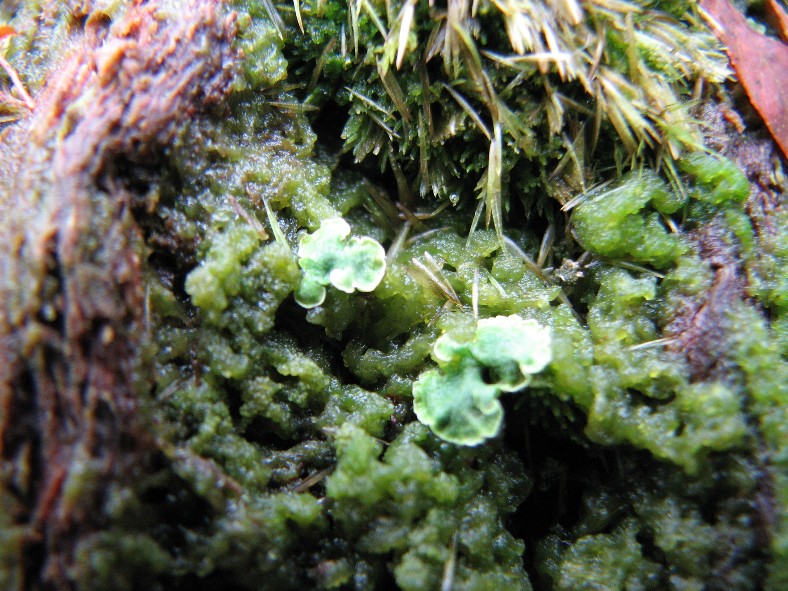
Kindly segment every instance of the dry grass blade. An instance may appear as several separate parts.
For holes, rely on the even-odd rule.
[[[304,479],[296,486],[292,490],[293,493],[301,493],[306,491],[313,486],[320,482],[333,472],[334,467],[330,467],[319,471]]]
[[[494,125],[494,137],[490,144],[486,184],[486,192],[487,224],[492,219],[493,225],[501,243],[503,243],[503,218],[502,210],[503,208],[501,190],[502,164],[502,133],[501,124],[497,122]]]
[[[267,218],[276,242],[282,247],[290,251],[290,246],[283,232],[282,231],[275,214],[270,207],[266,199],[263,197],[263,202]]]
[[[345,88],[353,97],[357,98],[367,105],[378,111],[382,113],[389,118],[393,118],[393,114],[379,103],[368,97],[351,88],[346,86]]]
[[[359,38],[359,19],[362,6],[361,5],[363,0],[351,0],[348,13],[348,17],[350,21],[351,32],[354,49],[354,54],[358,56]]]
[[[434,133],[434,124],[431,103],[431,97],[432,93],[430,89],[430,81],[426,66],[423,62],[419,62],[419,76],[421,85],[422,103],[423,112],[427,127],[428,132],[431,138]]]
[[[398,38],[398,45],[395,63],[398,70],[400,69],[406,53],[408,40],[413,21],[416,4],[416,0],[407,0],[402,9],[400,19],[400,26]]]
[[[278,101],[269,101],[268,104],[281,110],[292,112],[304,113],[309,112],[314,112],[319,110],[319,108],[313,105],[301,103]]]
[[[536,266],[543,270],[545,263],[553,245],[555,234],[555,225],[551,223],[548,227],[543,236],[538,257],[536,262]]]
[[[390,69],[383,69],[380,63],[378,64],[378,72],[384,88],[402,117],[407,122],[411,122],[413,118],[406,103],[405,96],[399,84]]]
[[[396,236],[389,248],[386,254],[386,259],[389,264],[395,260],[401,251],[406,241],[412,225],[406,221]]]
[[[293,5],[298,25],[302,35],[305,31],[301,14],[300,0],[293,0]]]
[[[22,119],[29,111],[27,104],[23,101],[14,97],[8,93],[0,92],[0,123],[10,123]]]
[[[278,10],[271,0],[261,0],[261,4],[267,13],[276,31],[281,40],[285,38],[285,25]]]
[[[474,269],[473,282],[471,288],[471,303],[472,311],[474,319],[478,321],[479,315],[479,274],[478,269]]]
[[[376,12],[373,6],[366,0],[359,0],[362,7],[379,32],[383,38],[387,38],[388,32]]]
[[[393,203],[388,193],[383,189],[366,180],[364,185],[367,192],[380,210],[382,211],[392,228],[396,228],[400,223],[400,219],[398,209]]]
[[[306,92],[307,95],[311,94],[316,87],[319,79],[322,73],[329,54],[334,48],[337,42],[336,38],[332,38],[326,45],[316,63]]]
[[[664,279],[665,275],[654,270],[638,264],[625,261],[616,261],[609,264],[630,270],[640,272],[645,274],[650,275],[659,279]]]
[[[455,530],[449,550],[449,557],[444,564],[444,567],[442,575],[440,591],[452,591],[454,586],[455,575],[457,559],[457,550],[458,532]]]
[[[427,41],[423,54],[423,63],[427,63],[440,53],[446,42],[446,25],[444,21],[438,26],[433,28]]]
[[[416,257],[412,257],[412,264],[429,278],[429,279],[448,300],[457,305],[462,305],[459,297],[453,287],[445,277],[442,271],[442,265],[435,260],[428,252],[423,253],[424,262]]]
[[[431,183],[431,177],[429,164],[430,154],[429,140],[433,137],[433,130],[425,129],[424,118],[419,113],[418,128],[419,152],[419,173],[422,186],[429,186]]]
[[[449,0],[446,15],[446,23],[443,28],[443,48],[442,52],[445,71],[455,79],[460,76],[460,55],[462,46],[465,41],[461,41],[462,36],[468,36],[466,26],[469,17],[468,12],[468,4],[463,0]]]
[[[367,116],[384,131],[385,131],[391,141],[400,137],[394,130],[373,113],[367,113]],[[379,150],[374,150],[375,155],[380,151]]]
[[[450,86],[442,82],[442,85],[451,95],[460,106],[471,118],[480,130],[486,137],[488,140],[492,140],[492,135],[490,131],[483,121],[478,113],[462,95]]]
[[[647,111],[641,95],[641,91],[622,76],[609,68],[601,67],[598,79],[601,86],[601,91],[597,98],[602,101],[603,108],[629,151],[635,153],[641,141],[653,148],[653,139],[661,139],[653,125],[642,114]]]
[[[28,109],[32,111],[35,107],[35,103],[28,93],[14,68],[7,62],[4,57],[0,56],[0,65],[5,71],[11,80],[14,87],[20,96],[22,101]]]
[[[466,242],[466,248],[470,250],[470,244],[472,235],[476,230],[480,221],[482,214],[484,210],[485,202],[481,198],[474,214],[470,227],[469,233]]]
[[[505,56],[492,52],[482,51],[481,54],[490,59],[511,67],[518,67],[522,68],[533,63],[548,62],[553,62],[557,63],[562,62],[567,63],[571,61],[572,55],[570,52],[562,51],[557,52],[549,51],[511,56]]]
[[[504,236],[504,244],[511,253],[519,257],[525,264],[528,269],[535,275],[547,286],[556,287],[554,283],[532,259],[510,238]],[[570,301],[562,289],[559,288],[558,299],[562,304],[566,305],[578,322],[583,325],[584,321],[580,315],[576,312]]]
[[[268,240],[269,236],[258,220],[244,209],[233,195],[228,195],[228,200],[235,212],[247,222],[258,234],[260,238],[264,241]]]
[[[630,346],[626,347],[625,350],[630,351],[635,351],[652,348],[666,346],[670,345],[679,341],[680,339],[677,337],[666,337]]]
[[[545,76],[544,81],[544,86],[546,93],[544,104],[548,121],[548,125],[551,135],[558,135],[563,128],[565,114],[562,102],[554,91],[547,78]]]

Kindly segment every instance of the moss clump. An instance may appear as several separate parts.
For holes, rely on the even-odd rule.
[[[776,272],[785,261],[785,232],[761,233],[742,207],[749,184],[732,163],[698,152],[701,135],[680,99],[694,78],[723,79],[717,50],[684,3],[639,6],[639,11],[571,3],[502,5],[451,1],[444,9],[426,3],[280,3],[238,2],[237,71],[219,111],[201,114],[158,151],[143,188],[126,181],[147,297],[140,370],[151,454],[137,481],[109,488],[100,509],[105,529],[79,537],[74,587],[293,589],[530,589],[533,582],[547,589],[781,589],[788,546],[785,415],[785,284]],[[473,448],[444,441],[418,420],[420,401],[444,390],[444,410],[455,411],[452,387],[469,377],[489,399],[493,420]],[[347,228],[374,246],[374,288],[355,293],[330,277],[337,261],[298,251],[300,235],[320,236],[329,219],[342,226],[336,250],[342,251]],[[27,453],[23,448],[0,472],[0,581],[22,589],[25,528],[20,490]],[[502,321],[549,331],[552,361],[524,357],[520,333]],[[63,485],[72,500],[97,483],[88,463]],[[302,308],[298,288],[307,274],[320,275],[318,295]],[[615,168],[631,171],[594,190],[587,190]],[[584,106],[589,94],[600,104],[597,119]],[[766,493],[776,520],[754,501]],[[570,218],[562,209],[575,195],[582,195]],[[593,160],[594,144],[605,141],[611,149]]]
[[[752,552],[757,542],[752,529],[758,525],[751,518],[744,497],[751,495],[757,485],[754,468],[734,455],[714,462],[717,475],[725,475],[726,482],[721,486],[718,477],[678,478],[663,466],[644,470],[637,458],[623,458],[622,473],[617,477],[630,483],[624,495],[617,485],[611,487],[591,485],[581,503],[580,518],[569,528],[557,526],[540,543],[536,553],[542,580],[553,589],[639,588],[644,589],[690,589],[717,588],[758,589],[761,565],[739,562],[735,556],[744,548]],[[718,504],[719,519],[713,523],[701,512],[706,503]]]
[[[584,536],[571,545],[561,556],[560,574],[555,584],[556,589],[561,590],[626,589],[630,588],[649,589],[657,589],[658,567],[655,563],[642,555],[642,548],[636,539],[637,527],[633,519],[621,524],[610,534],[603,533]],[[604,561],[600,561],[599,557],[605,557]]]
[[[632,173],[618,181],[614,187],[603,189],[586,197],[574,212],[573,223],[577,238],[581,245],[595,254],[610,259],[627,259],[637,262],[649,263],[658,268],[663,268],[671,264],[684,251],[680,239],[666,229],[661,220],[660,214],[672,214],[683,206],[682,201],[673,196],[666,183],[652,172]],[[654,208],[643,211],[650,204]]]
[[[504,529],[500,515],[512,510],[511,498],[494,496],[507,493],[521,496],[525,477],[513,458],[485,455],[492,466],[474,470],[456,459],[447,463],[446,450],[436,446],[422,426],[413,423],[388,445],[384,454],[380,443],[356,428],[343,427],[337,434],[337,466],[326,485],[327,497],[333,500],[333,514],[340,531],[353,540],[356,549],[367,555],[393,556],[395,580],[400,588],[416,590],[440,585],[448,575],[461,582],[465,589],[488,589],[487,578],[506,586],[521,589],[529,589],[519,557],[523,546]],[[484,494],[484,490],[502,465],[508,470],[500,489]],[[448,563],[455,572],[449,575],[445,572]],[[499,540],[495,547],[486,543],[491,539]]]
[[[595,366],[590,370],[594,396],[589,411],[586,432],[591,439],[608,444],[626,441],[636,446],[648,449],[657,457],[669,459],[684,466],[689,472],[696,472],[706,453],[743,446],[747,431],[741,397],[729,384],[712,381],[690,384],[687,379],[687,369],[678,353],[665,351],[662,347],[637,347],[658,340],[656,317],[648,309],[649,301],[656,299],[656,284],[654,276],[637,279],[623,269],[604,273],[600,289],[588,315],[589,327],[595,343]]]
[[[717,205],[723,205],[729,202],[740,203],[746,199],[750,192],[749,182],[743,172],[730,161],[722,157],[698,153],[688,155],[679,161],[680,169],[694,178],[697,187],[693,194],[695,198]]]

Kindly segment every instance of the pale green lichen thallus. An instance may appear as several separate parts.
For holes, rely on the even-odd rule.
[[[370,237],[349,237],[351,229],[348,223],[341,217],[324,220],[316,233],[302,235],[299,248],[299,265],[304,272],[303,278],[295,293],[296,302],[304,308],[313,308],[322,304],[326,296],[326,286],[330,284],[347,294],[355,291],[370,292],[376,288],[385,274],[386,267],[385,252],[382,246]]]
[[[503,410],[498,398],[502,392],[514,392],[527,386],[533,374],[542,371],[552,359],[550,330],[534,320],[525,320],[516,314],[479,320],[473,339],[467,342],[458,342],[448,334],[441,335],[433,347],[433,356],[440,368],[423,372],[413,387],[415,413],[420,421],[428,425],[436,435],[449,442],[472,446],[477,445],[498,434],[503,420]]]

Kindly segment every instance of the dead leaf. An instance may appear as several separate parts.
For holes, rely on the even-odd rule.
[[[765,4],[767,20],[775,29],[780,37],[784,42],[788,42],[788,14],[784,8],[775,0],[768,0]]]
[[[788,46],[777,40],[761,34],[750,28],[745,17],[727,0],[701,0],[700,4],[713,31],[725,46],[732,65],[753,106],[763,118],[765,124],[784,154],[788,158]]]
[[[4,24],[0,24],[0,41],[7,37],[19,34],[13,27]]]

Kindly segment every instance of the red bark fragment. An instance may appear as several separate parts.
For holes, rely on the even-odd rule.
[[[767,20],[773,26],[777,33],[784,42],[788,42],[788,14],[784,8],[775,0],[768,0],[765,5]]]
[[[788,158],[788,45],[759,33],[750,28],[745,17],[727,0],[701,0],[701,5],[716,35],[727,48],[727,52],[733,67],[752,104],[761,116],[770,132],[784,154]]]

